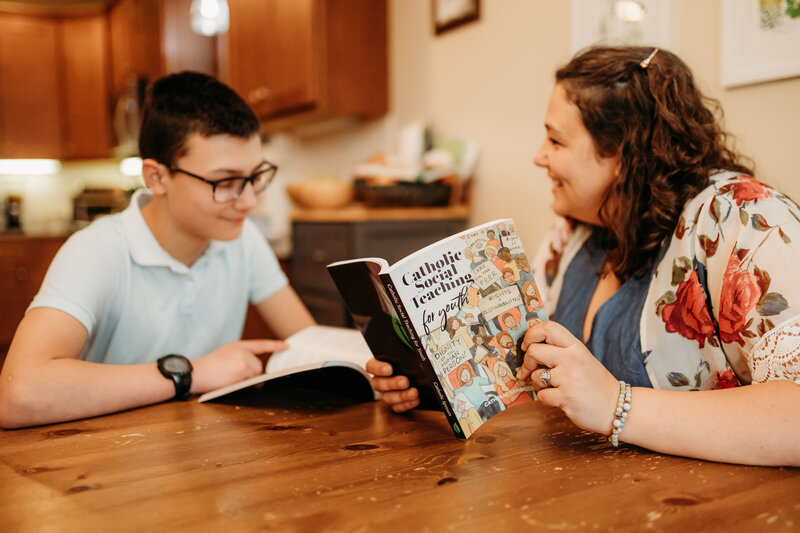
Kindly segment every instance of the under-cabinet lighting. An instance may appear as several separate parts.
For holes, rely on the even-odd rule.
[[[122,160],[119,165],[119,170],[123,175],[133,177],[137,177],[142,175],[142,159],[138,157],[130,157]]]
[[[61,162],[54,159],[0,159],[0,174],[15,175],[50,175],[59,173],[61,170]]]
[[[211,36],[224,33],[228,30],[229,24],[229,8],[227,0],[192,0],[190,11],[190,18],[192,30],[196,33],[207,36]]]

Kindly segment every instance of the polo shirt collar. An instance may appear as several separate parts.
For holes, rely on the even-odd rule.
[[[152,199],[153,195],[145,188],[135,191],[129,205],[121,214],[124,232],[129,245],[131,257],[136,264],[146,267],[166,267],[176,273],[186,274],[190,272],[190,268],[173,257],[160,245],[145,221],[141,211]],[[212,240],[202,255],[194,264],[201,264],[205,259],[223,251],[230,243]]]

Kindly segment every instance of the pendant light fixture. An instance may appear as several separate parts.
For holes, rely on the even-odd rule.
[[[229,25],[229,9],[227,0],[192,0],[190,11],[190,17],[192,30],[196,33],[207,36],[211,36],[227,32]]]

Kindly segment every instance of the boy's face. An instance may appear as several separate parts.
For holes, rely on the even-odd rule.
[[[177,225],[187,236],[203,240],[232,240],[240,235],[245,217],[258,203],[251,183],[247,185],[238,198],[226,203],[218,203],[213,200],[212,185],[175,171],[165,181],[166,195],[169,211]],[[175,161],[174,166],[211,180],[237,176],[249,176],[263,164],[264,158],[260,139],[258,135],[245,139],[223,134],[206,137],[193,133],[186,140],[187,153]]]

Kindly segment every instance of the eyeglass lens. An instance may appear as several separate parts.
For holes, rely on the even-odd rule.
[[[252,184],[254,193],[258,194],[264,191],[271,181],[275,174],[275,167],[270,167],[259,172],[251,176],[232,179],[221,180],[214,185],[214,198],[216,202],[222,203],[237,199],[243,192],[248,182]]]

